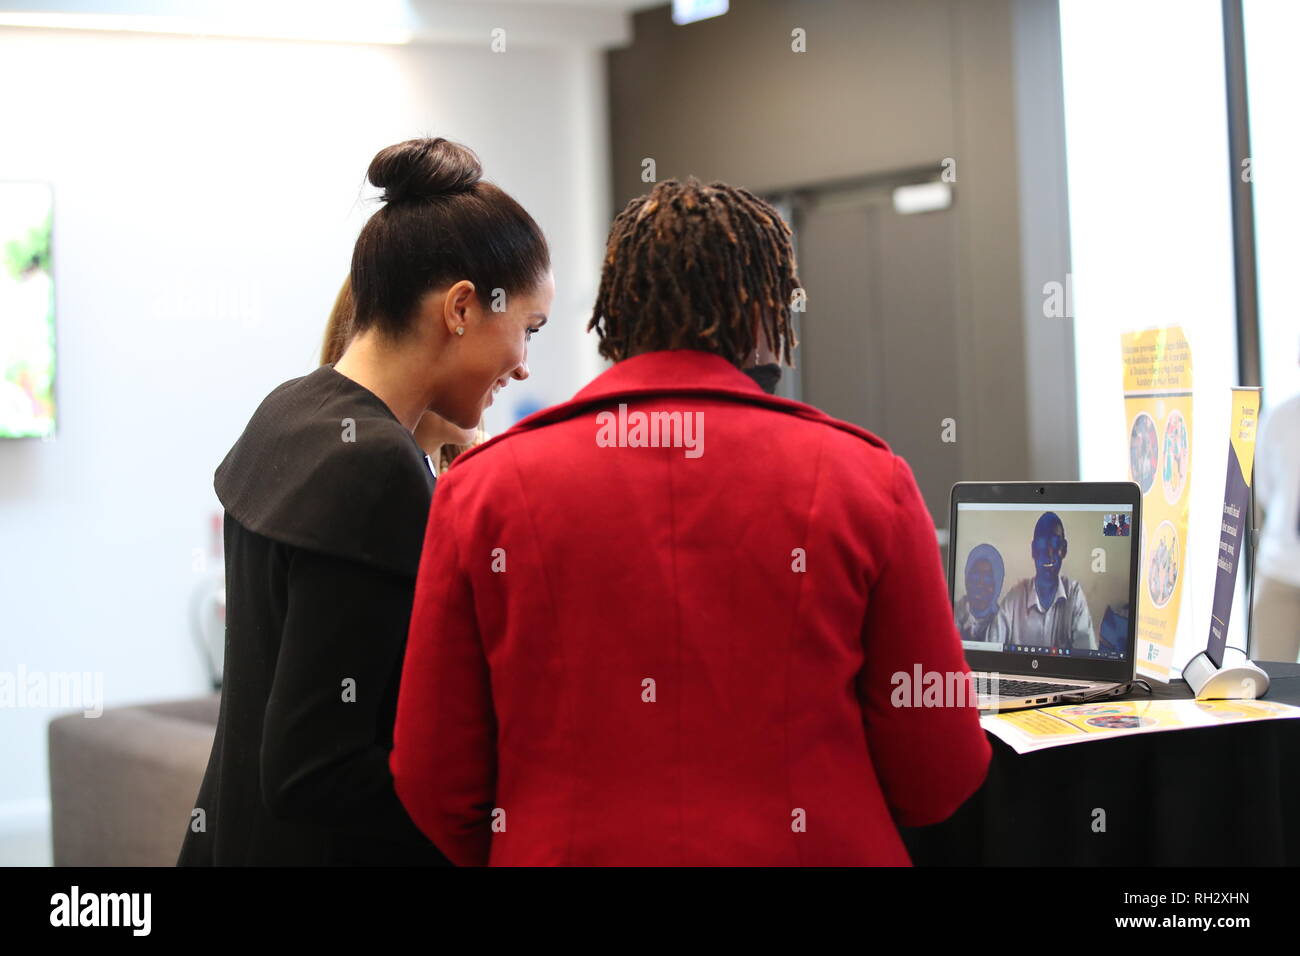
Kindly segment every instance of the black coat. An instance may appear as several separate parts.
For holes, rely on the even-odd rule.
[[[431,465],[411,435],[377,396],[327,365],[308,375],[282,384],[265,399],[215,474],[215,490],[225,509],[226,647],[222,699],[213,747],[178,865],[259,865],[446,864],[446,860],[409,819],[394,791],[388,764],[398,685],[421,548],[434,482]]]

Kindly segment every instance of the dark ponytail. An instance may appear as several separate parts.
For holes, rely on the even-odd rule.
[[[481,304],[490,305],[495,288],[510,294],[532,290],[550,269],[549,250],[539,226],[515,200],[497,186],[481,179],[482,169],[477,156],[469,148],[442,138],[412,140],[385,148],[374,157],[367,173],[370,183],[383,190],[383,205],[362,228],[353,252],[351,279],[356,333],[375,326],[394,340],[405,335],[421,298],[431,290],[465,278],[474,283]]]

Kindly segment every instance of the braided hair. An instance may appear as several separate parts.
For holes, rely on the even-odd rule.
[[[790,317],[793,296],[799,287],[788,226],[770,205],[744,189],[716,181],[704,185],[691,176],[684,182],[665,180],[648,194],[632,200],[614,220],[608,239],[600,286],[588,329],[598,332],[600,355],[615,362],[642,352],[667,349],[693,349],[715,353],[742,367],[757,348],[756,325],[779,362],[792,366],[796,342]]]

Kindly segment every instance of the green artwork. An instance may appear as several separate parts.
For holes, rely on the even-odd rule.
[[[51,436],[55,427],[54,383],[55,369],[54,291],[51,258],[52,192],[48,185],[31,183],[0,183],[0,438]]]

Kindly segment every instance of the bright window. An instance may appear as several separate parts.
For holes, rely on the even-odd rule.
[[[1275,0],[1247,0],[1243,3],[1251,148],[1251,173],[1254,195],[1261,344],[1263,398],[1265,410],[1300,391],[1300,313],[1294,298],[1294,280],[1300,260],[1300,194],[1290,173],[1300,152],[1300,125],[1296,121],[1296,93],[1300,88],[1300,65],[1295,52],[1295,39],[1300,29],[1300,4]]]

